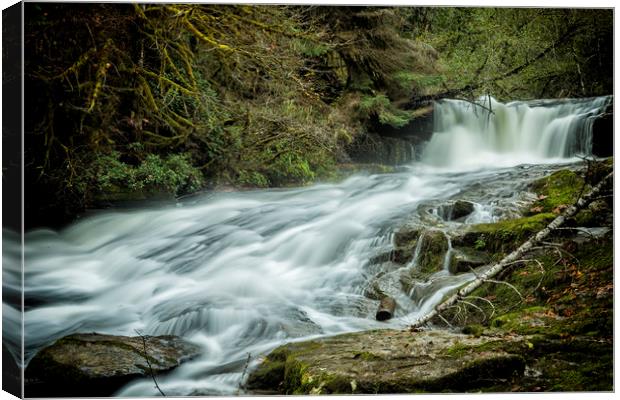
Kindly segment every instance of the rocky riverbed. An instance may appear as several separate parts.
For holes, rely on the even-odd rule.
[[[235,361],[235,371],[242,370],[238,392],[252,394],[379,393],[498,391],[610,391],[613,379],[613,198],[610,189],[564,225],[535,250],[420,329],[375,329],[309,340],[289,342],[262,356]],[[391,250],[373,256],[371,264],[378,266],[364,291],[365,303],[374,304],[397,289],[401,296],[421,299],[436,292],[437,280],[455,279],[456,287],[485,269],[546,225],[612,169],[614,162],[610,159],[580,170],[563,169],[528,184],[529,195],[522,198],[505,197],[494,223],[476,223],[472,218],[481,213],[471,198],[453,198],[438,204],[420,204],[411,214],[412,218],[393,228]],[[201,348],[176,336],[114,336],[87,333],[65,336],[37,353],[26,369],[26,395],[103,396],[118,394],[118,389],[137,379],[154,388],[152,378],[165,383],[165,375],[184,361],[198,356],[206,366],[215,350],[199,355]]]
[[[611,391],[613,386],[613,198],[609,191],[579,213],[539,247],[494,279],[488,282],[422,329],[404,330],[379,330],[355,333],[284,345],[271,352],[252,373],[247,384],[248,390],[255,394],[394,393],[492,391]],[[384,261],[411,266],[404,269],[402,283],[413,287],[441,269],[445,258],[453,272],[484,267],[473,260],[498,260],[547,224],[614,167],[611,159],[578,172],[562,170],[533,183],[530,188],[537,196],[519,217],[488,224],[476,224],[444,236],[445,231],[424,230],[414,224],[405,225],[394,236],[394,250]],[[372,296],[382,296],[380,273],[371,291]],[[421,249],[427,256],[413,265],[409,264]],[[452,253],[446,257],[449,240]]]

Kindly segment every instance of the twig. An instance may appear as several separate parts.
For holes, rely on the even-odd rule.
[[[460,299],[459,302],[472,307],[478,310],[483,316],[483,321],[486,321],[488,318],[486,314],[482,308],[470,302]]]
[[[505,281],[502,281],[490,279],[486,279],[483,281],[498,284],[504,284],[511,288],[512,289],[517,293],[521,300],[522,302],[524,298],[522,295],[515,286]]]
[[[159,386],[157,381],[148,356],[147,351],[146,341],[146,337],[143,335],[136,328],[135,332],[139,335],[142,340],[143,343],[144,357],[146,361],[149,368],[150,374],[155,385],[155,386],[159,392],[163,397],[166,397],[165,393],[162,390]]]
[[[490,305],[492,310],[491,314],[488,318],[488,319],[492,318],[495,313],[495,307],[493,303],[489,300],[485,298],[477,296],[468,296],[464,298],[466,299],[470,299],[481,300],[486,302]]]

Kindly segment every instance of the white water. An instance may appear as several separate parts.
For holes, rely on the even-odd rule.
[[[435,133],[425,149],[423,159],[427,164],[457,169],[496,166],[511,166],[526,163],[543,163],[580,155],[590,155],[592,147],[592,139],[591,130],[593,121],[611,101],[611,96],[565,101],[540,100],[533,102],[512,102],[504,105],[491,98],[482,98],[479,105],[460,100],[445,100],[435,104],[434,121],[434,129]]]
[[[432,308],[448,290],[471,278],[470,274],[451,277],[445,270],[438,273],[433,281],[415,286],[408,294],[398,285],[397,270],[387,274],[388,292],[398,300],[396,318],[385,324],[373,320],[378,302],[364,297],[364,290],[384,265],[372,265],[368,260],[391,249],[392,230],[409,217],[423,221],[416,213],[418,206],[457,197],[476,201],[476,210],[467,220],[471,222],[492,221],[503,213],[508,216],[525,197],[521,190],[526,182],[556,167],[545,165],[510,168],[480,168],[463,174],[432,165],[472,167],[474,156],[468,152],[457,158],[450,136],[460,144],[474,139],[490,155],[509,153],[514,166],[520,163],[517,157],[532,155],[517,140],[512,148],[498,138],[492,146],[476,136],[491,138],[491,132],[477,132],[472,117],[463,112],[462,105],[451,101],[438,107],[437,132],[428,147],[425,160],[392,174],[355,176],[337,184],[327,184],[297,189],[267,190],[199,196],[172,207],[102,213],[60,231],[38,230],[25,234],[25,328],[26,362],[42,347],[73,331],[134,335],[137,329],[147,335],[176,334],[203,346],[204,354],[157,381],[167,395],[236,394],[248,352],[252,355],[253,365],[259,361],[258,356],[281,343],[323,335],[385,327],[401,327]],[[19,293],[19,240],[14,234],[4,231],[3,290]],[[3,304],[3,336],[8,347],[17,352],[19,316],[14,305]],[[126,396],[158,394],[151,381],[146,379],[133,382],[116,394]],[[505,115],[513,115],[512,107],[525,111],[519,126],[534,126],[525,120],[538,112],[527,107],[494,105],[495,111],[505,107]],[[555,162],[562,153],[552,149],[535,155],[544,163]],[[551,109],[556,116],[567,112]],[[586,113],[576,104],[575,112]],[[548,140],[552,148],[560,142]]]

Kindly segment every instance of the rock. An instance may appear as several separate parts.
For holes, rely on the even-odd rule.
[[[487,253],[469,248],[453,248],[452,257],[449,268],[451,274],[466,273],[476,268],[490,263],[491,259]]]
[[[492,386],[496,390],[498,383],[504,382],[503,391],[510,391],[510,378],[524,374],[525,360],[519,354],[511,354],[499,348],[489,351],[480,351],[484,348],[491,348],[497,343],[505,343],[516,349],[520,348],[516,341],[511,345],[512,338],[477,337],[443,331],[425,331],[413,333],[408,331],[380,330],[341,335],[317,340],[287,344],[274,350],[249,377],[247,386],[249,390],[256,393],[274,391],[283,394],[313,394],[388,393],[393,394],[419,392],[457,392],[477,390]]]
[[[456,233],[452,235],[451,239],[453,247],[466,248],[482,251],[493,254],[495,258],[501,256],[501,253],[507,253],[514,250],[531,236],[546,227],[558,215],[551,213],[541,213],[532,216],[500,221],[493,223],[478,224],[472,225],[464,232]]]
[[[569,206],[573,204],[577,201],[583,187],[586,193],[589,189],[584,186],[584,180],[580,175],[573,171],[567,170],[559,170],[548,176],[537,180],[533,182],[529,185],[529,189],[538,195],[538,200],[532,204],[530,213],[541,212],[552,212],[562,206]]]
[[[439,216],[445,221],[456,221],[465,219],[465,217],[469,216],[474,210],[474,205],[472,202],[461,200],[457,200],[457,201],[439,206],[437,210]]]
[[[419,244],[419,255],[417,261],[417,271],[423,275],[429,275],[442,269],[443,265],[444,257],[449,248],[448,238],[444,232],[439,230],[422,230],[419,228],[403,227],[394,235],[394,244],[397,247],[388,254],[381,255],[372,259],[376,261],[382,260],[389,261],[402,265],[404,265],[412,261]]]
[[[50,346],[43,349],[30,361],[25,373],[26,380],[25,391],[27,397],[55,396],[66,397],[84,397],[89,396],[105,397],[113,395],[116,390],[133,379],[150,376],[151,372],[145,356],[143,339],[139,337],[116,336],[93,333],[89,334],[74,334],[60,339]],[[172,370],[181,363],[198,355],[200,348],[176,336],[145,336],[148,356],[153,373],[158,374]]]
[[[355,141],[347,146],[346,150],[352,160],[358,163],[376,163],[394,166],[404,164],[412,161],[415,157],[415,150],[413,142],[409,140],[372,134],[358,136]]]
[[[435,230],[429,230],[424,232],[419,240],[423,240],[420,246],[420,253],[417,262],[420,271],[424,274],[430,274],[442,270],[445,255],[449,248],[448,239],[443,231]]]
[[[420,226],[412,225],[405,225],[398,230],[394,235],[394,245],[397,247],[407,247],[415,246],[420,235],[423,230]]]

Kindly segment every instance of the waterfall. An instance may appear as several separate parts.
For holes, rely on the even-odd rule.
[[[476,200],[476,211],[466,223],[494,221],[494,211],[512,212],[525,184],[550,172],[549,160],[561,157],[565,166],[570,155],[589,152],[591,119],[612,100],[608,97],[576,101],[501,104],[493,100],[485,105],[493,114],[463,101],[446,100],[436,105],[435,133],[423,154],[424,160],[385,174],[358,174],[340,182],[301,187],[207,194],[189,197],[172,206],[101,211],[58,231],[43,229],[25,232],[23,250],[19,233],[3,230],[3,343],[14,356],[20,353],[22,250],[24,258],[25,311],[23,315],[26,364],[41,348],[68,334],[82,331],[134,336],[137,329],[147,335],[177,334],[201,346],[204,354],[158,380],[165,393],[175,396],[237,394],[248,353],[257,358],[282,343],[339,333],[382,328],[402,328],[434,307],[449,291],[474,278],[473,274],[450,275],[446,270],[436,273],[431,281],[417,282],[410,291],[401,286],[396,268],[388,271],[391,292],[400,303],[392,321],[374,321],[378,300],[365,296],[364,289],[380,271],[370,260],[391,251],[391,232],[413,217],[415,223],[424,224],[425,216],[417,213],[421,205],[445,203],[456,196],[468,195]],[[134,380],[116,394],[124,396],[157,396],[150,378]],[[502,161],[521,163],[535,159],[547,164],[522,168],[499,168]],[[462,173],[463,166],[491,162],[492,167]],[[410,266],[419,262],[421,238]],[[450,249],[444,259],[444,270],[450,257]],[[457,172],[444,170],[446,166],[457,167]]]
[[[612,101],[612,96],[585,99],[551,100],[541,100],[526,102],[517,101],[505,104],[501,103],[490,97],[481,98],[476,104],[461,100],[443,100],[435,104],[434,123],[434,134],[425,149],[422,158],[426,163],[437,166],[451,167],[508,166],[529,163],[541,163],[583,155],[590,155],[592,147],[592,126],[594,121]]]

